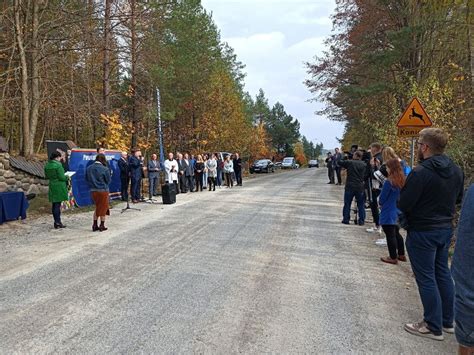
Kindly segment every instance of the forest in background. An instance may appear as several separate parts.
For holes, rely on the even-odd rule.
[[[302,165],[309,159],[319,156],[323,146],[309,141],[300,135],[298,120],[287,113],[281,103],[270,106],[262,89],[254,98],[244,90],[244,67],[230,46],[221,40],[219,31],[210,14],[202,6],[199,0],[140,1],[136,0],[13,0],[1,2],[0,49],[0,131],[7,138],[11,150],[28,157],[45,151],[45,140],[71,140],[81,147],[103,146],[112,149],[128,150],[132,147],[139,147],[146,152],[157,149],[157,111],[156,88],[160,90],[165,151],[209,152],[214,151],[238,151],[248,159],[276,156],[295,155]]]
[[[337,0],[337,6],[333,19],[333,33],[326,41],[328,50],[315,58],[314,62],[307,64],[309,77],[306,84],[314,96],[314,100],[325,102],[325,108],[319,114],[347,123],[342,143],[347,149],[353,143],[367,148],[371,142],[379,141],[384,144],[392,146],[406,158],[409,154],[409,141],[397,138],[396,122],[413,96],[420,98],[432,120],[434,126],[445,129],[450,135],[447,153],[462,167],[467,177],[466,182],[472,181],[474,142],[474,111],[473,107],[474,67],[473,2],[468,0]]]

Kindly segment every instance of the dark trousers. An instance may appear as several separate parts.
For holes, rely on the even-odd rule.
[[[192,192],[194,189],[194,187],[193,176],[189,175],[190,176],[185,176],[186,184],[187,189]]]
[[[382,225],[383,230],[386,236],[387,241],[387,245],[389,252],[390,258],[395,259],[399,256],[405,255],[404,241],[399,231],[399,225]]]
[[[179,194],[180,192],[179,188],[179,184],[177,180],[174,180],[173,183],[176,194]]]
[[[130,178],[128,177],[121,177],[121,195],[122,201],[127,201],[129,196],[128,190],[130,181]]]
[[[221,186],[222,184],[222,171],[220,170],[217,171],[217,176],[216,180],[217,186]]]
[[[410,260],[417,284],[424,311],[424,321],[428,324],[428,328],[435,334],[439,335],[442,334],[442,327],[453,327],[454,301],[454,286],[448,264],[448,254],[452,236],[452,228],[445,228],[429,231],[408,231],[406,245]]]
[[[365,221],[365,192],[358,192],[349,190],[345,190],[344,195],[343,219],[343,223],[349,223],[350,219],[351,204],[355,196],[356,200],[358,209],[358,223],[362,225]]]
[[[237,185],[240,186],[242,185],[242,171],[240,170],[235,170],[235,174],[236,180]]]
[[[334,170],[332,166],[330,167],[328,167],[328,172],[329,182],[334,184],[335,180]]]
[[[373,220],[376,226],[379,226],[379,213],[378,198],[380,194],[381,191],[377,189],[372,189],[372,194],[370,202],[370,206],[373,218]]]
[[[138,201],[141,198],[140,194],[141,182],[141,178],[136,178],[132,177],[131,180],[131,194],[132,200]]]
[[[152,198],[156,193],[156,189],[158,185],[159,180],[159,176],[157,174],[153,175],[150,175],[149,173],[149,198],[152,199]]]
[[[203,189],[202,178],[203,180],[203,174],[202,172],[200,173],[195,173],[195,181],[196,191],[202,191]]]
[[[55,224],[61,224],[61,202],[53,202],[52,205],[52,212]]]
[[[343,183],[342,182],[341,172],[342,168],[340,167],[336,167],[334,168],[337,178],[338,185],[339,184]],[[334,182],[334,178],[333,176],[333,180]]]
[[[209,191],[213,190],[215,191],[216,182],[216,178],[214,177],[209,177],[208,180],[208,187]]]
[[[183,175],[179,175],[179,183],[180,191],[184,193],[187,193],[186,178],[184,174]]]
[[[232,173],[225,173],[225,180],[227,187],[233,187],[233,184]]]

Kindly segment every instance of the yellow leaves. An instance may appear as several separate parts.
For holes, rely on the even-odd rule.
[[[115,149],[124,151],[128,151],[130,146],[132,128],[130,124],[126,124],[122,123],[119,113],[116,111],[109,115],[101,114],[100,117],[101,122],[105,125],[105,130],[104,135],[97,140],[97,143],[101,145],[110,149]]]
[[[297,160],[300,165],[303,165],[307,163],[307,159],[305,154],[304,149],[302,142],[296,142],[294,146],[295,159]]]

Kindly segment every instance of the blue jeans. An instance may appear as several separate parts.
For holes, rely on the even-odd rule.
[[[350,219],[350,215],[351,205],[355,196],[357,202],[358,210],[358,220],[359,224],[364,224],[366,216],[365,211],[365,192],[358,192],[347,190],[345,190],[344,195],[343,219],[343,223],[349,223]]]
[[[159,175],[157,174],[153,174],[149,173],[149,198],[152,199],[152,198],[155,194],[155,192],[157,188],[159,180]]]
[[[406,245],[410,260],[413,272],[414,272],[424,310],[424,320],[427,324],[429,329],[436,335],[442,335],[442,327],[453,327],[454,299],[454,285],[448,265],[448,253],[453,232],[451,228],[445,228],[431,231],[408,231]]]

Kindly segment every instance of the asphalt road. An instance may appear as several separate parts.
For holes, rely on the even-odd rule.
[[[326,185],[325,169],[301,169],[294,171],[259,176],[243,183],[244,187],[178,196],[178,203],[172,206],[142,205],[143,211],[120,214],[117,208],[113,209],[108,232],[90,233],[89,215],[66,217],[67,230],[51,231],[48,221],[37,221],[14,236],[0,237],[0,353],[297,353],[455,353],[456,347],[454,336],[447,336],[443,343],[411,336],[403,330],[404,322],[421,320],[422,309],[408,264],[394,266],[381,263],[379,257],[386,254],[385,248],[376,246],[363,227],[341,225],[342,186]]]

